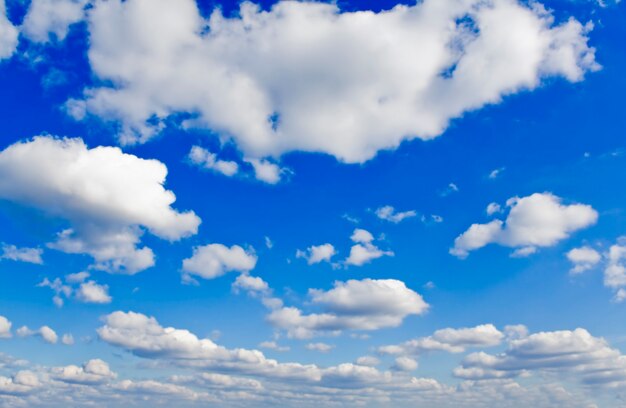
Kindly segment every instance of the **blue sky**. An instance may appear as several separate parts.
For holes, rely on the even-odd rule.
[[[470,1],[264,2],[260,4],[185,0],[8,0],[0,2],[0,221],[0,406],[154,406],[405,406],[618,407],[626,404],[626,247],[624,118],[622,96],[626,92],[625,11],[621,2],[568,1],[520,2],[516,0]]]

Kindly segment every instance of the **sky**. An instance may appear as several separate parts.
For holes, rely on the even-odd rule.
[[[626,8],[620,1],[544,0],[303,1],[87,0],[0,0],[0,407],[166,406],[299,407],[626,407],[626,152],[623,96],[626,92]]]

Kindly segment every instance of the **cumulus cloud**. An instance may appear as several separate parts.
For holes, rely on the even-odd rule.
[[[21,32],[29,39],[34,42],[43,43],[48,42],[52,39],[63,41],[67,35],[70,26],[84,19],[84,8],[88,0],[32,0],[29,7],[21,28]]]
[[[468,348],[498,346],[504,338],[506,336],[501,332],[491,323],[468,328],[449,328],[437,330],[430,336],[420,338],[408,341],[399,345],[384,346],[379,348],[379,352],[386,354],[419,355],[427,352],[436,351],[443,351],[451,353],[462,353]]]
[[[247,158],[259,159],[297,150],[328,153],[346,162],[362,162],[373,157],[379,150],[393,148],[409,138],[431,139],[443,133],[451,119],[489,104],[498,103],[507,95],[538,87],[544,78],[556,76],[579,82],[587,71],[597,69],[593,49],[587,45],[587,32],[591,29],[572,18],[557,25],[546,9],[513,0],[478,1],[430,0],[411,6],[398,6],[386,12],[340,12],[336,4],[280,1],[267,11],[251,3],[242,3],[238,16],[226,18],[216,9],[207,20],[201,16],[194,0],[97,1],[89,14],[90,47],[89,59],[94,75],[108,85],[86,89],[83,98],[68,102],[69,111],[79,119],[87,113],[120,122],[120,140],[124,143],[145,142],[161,130],[167,118],[181,112],[193,114],[182,126],[212,129],[223,139],[232,139]]]
[[[35,388],[37,388],[40,384],[38,377],[32,372],[27,370],[23,370],[16,373],[12,378],[0,376],[0,394],[17,395],[27,394]]]
[[[399,223],[405,219],[410,218],[417,216],[417,211],[412,210],[401,212],[396,211],[394,207],[388,205],[378,208],[375,212],[376,216],[381,219],[394,223]]]
[[[394,256],[393,251],[384,251],[372,243],[374,239],[373,235],[367,230],[356,228],[352,234],[351,239],[355,244],[351,248],[349,256],[345,259],[344,264],[350,266],[361,266],[383,256]]]
[[[524,338],[510,340],[507,350],[503,354],[491,355],[483,352],[473,353],[465,357],[461,366],[454,369],[454,374],[458,377],[470,379],[482,379],[516,377],[532,371],[558,372],[575,376],[587,385],[598,385],[618,387],[626,385],[626,357],[616,349],[611,348],[604,339],[592,336],[588,331],[581,327],[571,331],[567,330],[559,331],[534,333]]]
[[[285,352],[290,350],[290,347],[286,346],[282,346],[280,345],[275,341],[264,341],[259,344],[259,347],[262,348],[276,351],[281,352]]]
[[[582,204],[562,204],[562,199],[550,193],[536,193],[522,198],[514,197],[508,200],[506,204],[509,211],[505,221],[497,219],[485,224],[474,224],[455,240],[455,244],[450,253],[460,258],[466,257],[470,251],[479,249],[491,243],[495,243],[507,247],[516,248],[515,256],[526,256],[535,252],[538,247],[549,247],[569,237],[573,232],[587,227],[596,223],[599,214],[590,206]]]
[[[571,274],[579,274],[588,270],[592,268],[596,265],[601,261],[601,257],[600,253],[592,248],[585,246],[586,247],[575,248],[566,253],[567,259],[573,264],[573,268],[570,271]]]
[[[254,293],[263,294],[268,293],[270,289],[268,283],[259,277],[254,277],[244,273],[238,276],[232,286],[236,293],[241,290],[250,293]]]
[[[112,299],[108,292],[108,286],[98,284],[94,281],[90,281],[79,284],[80,285],[76,291],[76,298],[80,301],[86,303],[92,303],[103,304],[110,303]]]
[[[7,17],[5,0],[0,0],[0,60],[8,58],[12,56],[16,49],[18,44],[18,30]]]
[[[54,368],[52,371],[52,376],[57,380],[70,383],[83,384],[96,384],[106,382],[117,377],[117,374],[111,371],[109,365],[104,361],[100,359],[91,359],[81,366],[72,365]]]
[[[52,344],[56,344],[58,340],[58,336],[55,331],[48,326],[45,325],[36,330],[32,330],[25,326],[20,327],[15,333],[20,337],[38,336],[42,338],[46,343]]]
[[[402,356],[395,359],[393,367],[393,369],[400,371],[412,371],[416,370],[418,366],[418,362],[415,360],[409,357]]]
[[[12,323],[5,317],[4,316],[0,316],[0,338],[8,338],[12,337],[11,329],[12,325]]]
[[[199,246],[194,248],[192,257],[183,260],[182,271],[187,276],[192,275],[199,276],[205,279],[213,279],[233,271],[244,273],[251,271],[256,266],[257,258],[252,249],[246,250],[237,244],[230,247],[220,244],[209,244],[204,246]]]
[[[328,243],[320,245],[308,247],[306,251],[297,250],[296,255],[297,258],[302,258],[306,259],[308,265],[316,264],[322,262],[330,262],[332,257],[337,253],[333,245]]]
[[[39,248],[19,248],[14,245],[2,244],[2,252],[0,255],[0,259],[6,259],[10,260],[30,263],[42,265],[43,261],[42,256],[43,250]]]
[[[234,176],[239,170],[239,166],[236,162],[232,161],[218,159],[216,154],[209,151],[199,146],[193,146],[188,155],[188,157],[191,163],[197,166],[217,172],[229,177]]]
[[[295,307],[285,307],[277,308],[268,315],[268,321],[276,327],[287,331],[289,336],[297,338],[307,338],[324,333],[330,333],[343,330],[376,330],[387,327],[398,327],[408,315],[420,315],[426,312],[428,305],[419,294],[410,289],[401,281],[389,279],[383,280],[364,279],[342,282],[338,281],[334,283],[334,287],[328,291],[313,289],[309,291],[311,303],[322,308],[323,312],[307,314]]]
[[[49,214],[68,220],[72,227],[59,233],[55,242],[51,243],[50,247],[69,253],[89,254],[97,261],[92,267],[114,273],[134,274],[154,265],[154,255],[150,248],[138,247],[144,228],[160,238],[176,240],[195,234],[201,220],[191,211],[181,213],[170,207],[175,200],[174,194],[163,187],[167,171],[165,165],[155,160],[145,160],[122,152],[119,148],[102,146],[90,149],[79,139],[62,139],[40,136],[28,141],[15,143],[0,152],[0,198],[12,201],[41,210]]]

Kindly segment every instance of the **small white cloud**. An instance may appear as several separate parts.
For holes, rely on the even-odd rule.
[[[318,343],[309,343],[305,345],[306,350],[317,351],[323,353],[327,353],[332,350],[335,346],[320,342],[316,342]]]
[[[62,337],[61,342],[66,345],[73,345],[75,342],[72,334],[64,334]]]
[[[505,169],[504,167],[500,167],[502,168],[498,168],[491,171],[488,176],[489,179],[494,179],[498,178]]]
[[[25,326],[20,327],[15,333],[20,337],[40,336],[44,341],[50,344],[56,344],[58,340],[58,336],[55,331],[48,326],[44,325],[37,330],[32,330]]]
[[[11,329],[12,325],[12,323],[5,317],[4,316],[0,316],[0,338],[8,338],[12,337]]]
[[[257,258],[252,250],[247,251],[237,244],[230,247],[220,244],[207,244],[209,245],[194,247],[192,257],[183,260],[182,270],[185,276],[194,275],[199,276],[205,279],[213,279],[221,276],[229,272],[234,271],[243,273],[251,271],[256,266]]]
[[[418,364],[417,361],[409,357],[404,356],[400,356],[402,357],[399,357],[394,360],[394,364],[392,368],[399,371],[404,371],[408,372],[416,370],[418,368]]]
[[[417,216],[417,212],[413,210],[406,211],[402,212],[397,212],[394,207],[388,205],[383,207],[378,208],[375,212],[378,218],[394,223],[399,223],[405,219],[410,218]]]
[[[599,214],[591,206],[582,204],[562,205],[562,199],[550,193],[536,193],[526,197],[513,197],[506,202],[509,212],[505,221],[497,219],[485,224],[474,224],[466,231],[455,239],[454,247],[450,250],[451,254],[461,258],[467,257],[469,252],[493,243],[517,249],[514,255],[529,255],[539,247],[549,247],[569,237],[573,232],[590,226],[596,223]]]
[[[10,260],[30,263],[42,265],[43,264],[42,253],[43,255],[43,250],[39,248],[18,248],[13,245],[2,244],[2,254],[0,255],[0,259],[5,259]]]
[[[32,41],[40,43],[49,42],[53,38],[59,41],[63,41],[67,35],[70,26],[84,19],[84,8],[87,3],[87,0],[33,0],[30,4],[22,25],[21,30],[24,35]]]
[[[491,215],[502,212],[502,208],[499,203],[493,202],[489,204],[486,209],[486,213],[491,216]]]
[[[89,272],[84,271],[76,273],[65,275],[65,281],[70,284],[81,283],[85,281],[86,279],[90,277],[90,276]]]
[[[308,247],[306,251],[297,250],[296,255],[297,258],[303,258],[307,260],[308,265],[316,264],[322,262],[330,262],[331,258],[337,253],[333,245],[328,243],[320,245]]]
[[[266,341],[261,343],[260,342],[259,347],[262,348],[272,350],[280,352],[285,352],[290,350],[290,347],[286,346],[282,346],[278,345],[275,341]]]
[[[218,159],[216,154],[212,153],[205,149],[199,146],[193,146],[188,155],[189,161],[193,164],[200,167],[218,172],[229,177],[236,175],[239,170],[239,165],[235,162]]]
[[[572,274],[579,274],[593,268],[595,266],[601,261],[601,256],[599,252],[592,248],[587,246],[583,246],[585,247],[575,248],[569,251],[566,255],[568,260],[574,265],[570,272]]]
[[[375,259],[385,256],[394,256],[393,251],[384,251],[371,243],[374,239],[373,235],[369,232],[363,229],[355,229],[350,239],[357,244],[351,247],[350,253],[344,262],[344,265],[361,266]]]
[[[110,303],[112,299],[108,292],[108,285],[100,285],[93,281],[89,281],[87,282],[81,283],[79,287],[76,291],[76,298],[80,301],[86,303],[92,303],[103,304]]]
[[[265,159],[260,159],[248,158],[244,160],[252,165],[257,180],[270,184],[276,184],[280,182],[283,175],[291,172],[285,168],[281,168],[280,166]]]

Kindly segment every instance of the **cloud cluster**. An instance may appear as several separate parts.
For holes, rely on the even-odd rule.
[[[36,330],[30,330],[27,326],[23,326],[16,330],[16,334],[20,337],[40,336],[46,343],[52,344],[56,344],[58,340],[58,336],[56,332],[48,326],[45,325]]]
[[[108,285],[99,284],[93,280],[86,281],[90,274],[86,272],[78,272],[80,273],[70,274],[65,277],[65,284],[60,278],[56,278],[52,281],[46,278],[36,286],[39,287],[48,287],[54,292],[53,303],[58,307],[64,306],[64,298],[68,299],[72,297],[83,303],[106,304],[111,302],[112,298],[109,294],[108,289]]]
[[[550,193],[536,193],[525,197],[514,197],[506,201],[506,205],[509,211],[505,221],[497,219],[485,224],[474,224],[466,231],[455,239],[454,247],[449,252],[460,258],[466,258],[470,251],[474,251],[492,243],[517,249],[512,256],[526,256],[535,252],[537,248],[552,246],[569,237],[573,232],[590,226],[596,223],[599,214],[591,206],[582,204],[563,204],[562,199]]]
[[[233,139],[245,157],[255,160],[297,150],[330,154],[345,162],[363,162],[373,157],[379,150],[397,147],[404,139],[429,139],[440,135],[453,117],[500,101],[504,96],[540,86],[544,78],[556,76],[579,82],[587,71],[598,69],[593,50],[587,43],[587,32],[591,29],[572,18],[556,25],[553,16],[539,4],[531,6],[515,0],[431,0],[382,12],[340,12],[337,4],[281,1],[266,11],[251,3],[243,2],[237,16],[226,18],[216,9],[207,20],[202,17],[194,0],[96,1],[88,16],[90,40],[89,61],[94,74],[103,85],[85,89],[83,97],[68,102],[68,111],[77,119],[89,114],[119,122],[121,143],[146,142],[163,128],[167,119],[184,112],[183,127],[211,128],[222,140]]]
[[[102,146],[90,149],[79,139],[63,139],[41,136],[28,141],[15,143],[0,152],[0,199],[10,200],[67,220],[71,227],[59,233],[55,242],[51,243],[50,247],[69,253],[89,254],[96,261],[93,267],[115,273],[133,274],[152,266],[154,262],[154,254],[150,248],[139,246],[142,233],[146,230],[163,239],[176,240],[195,234],[201,221],[193,212],[178,212],[170,206],[175,200],[174,194],[163,187],[167,173],[166,167],[159,161],[142,159],[130,154],[123,153],[119,148]]]

